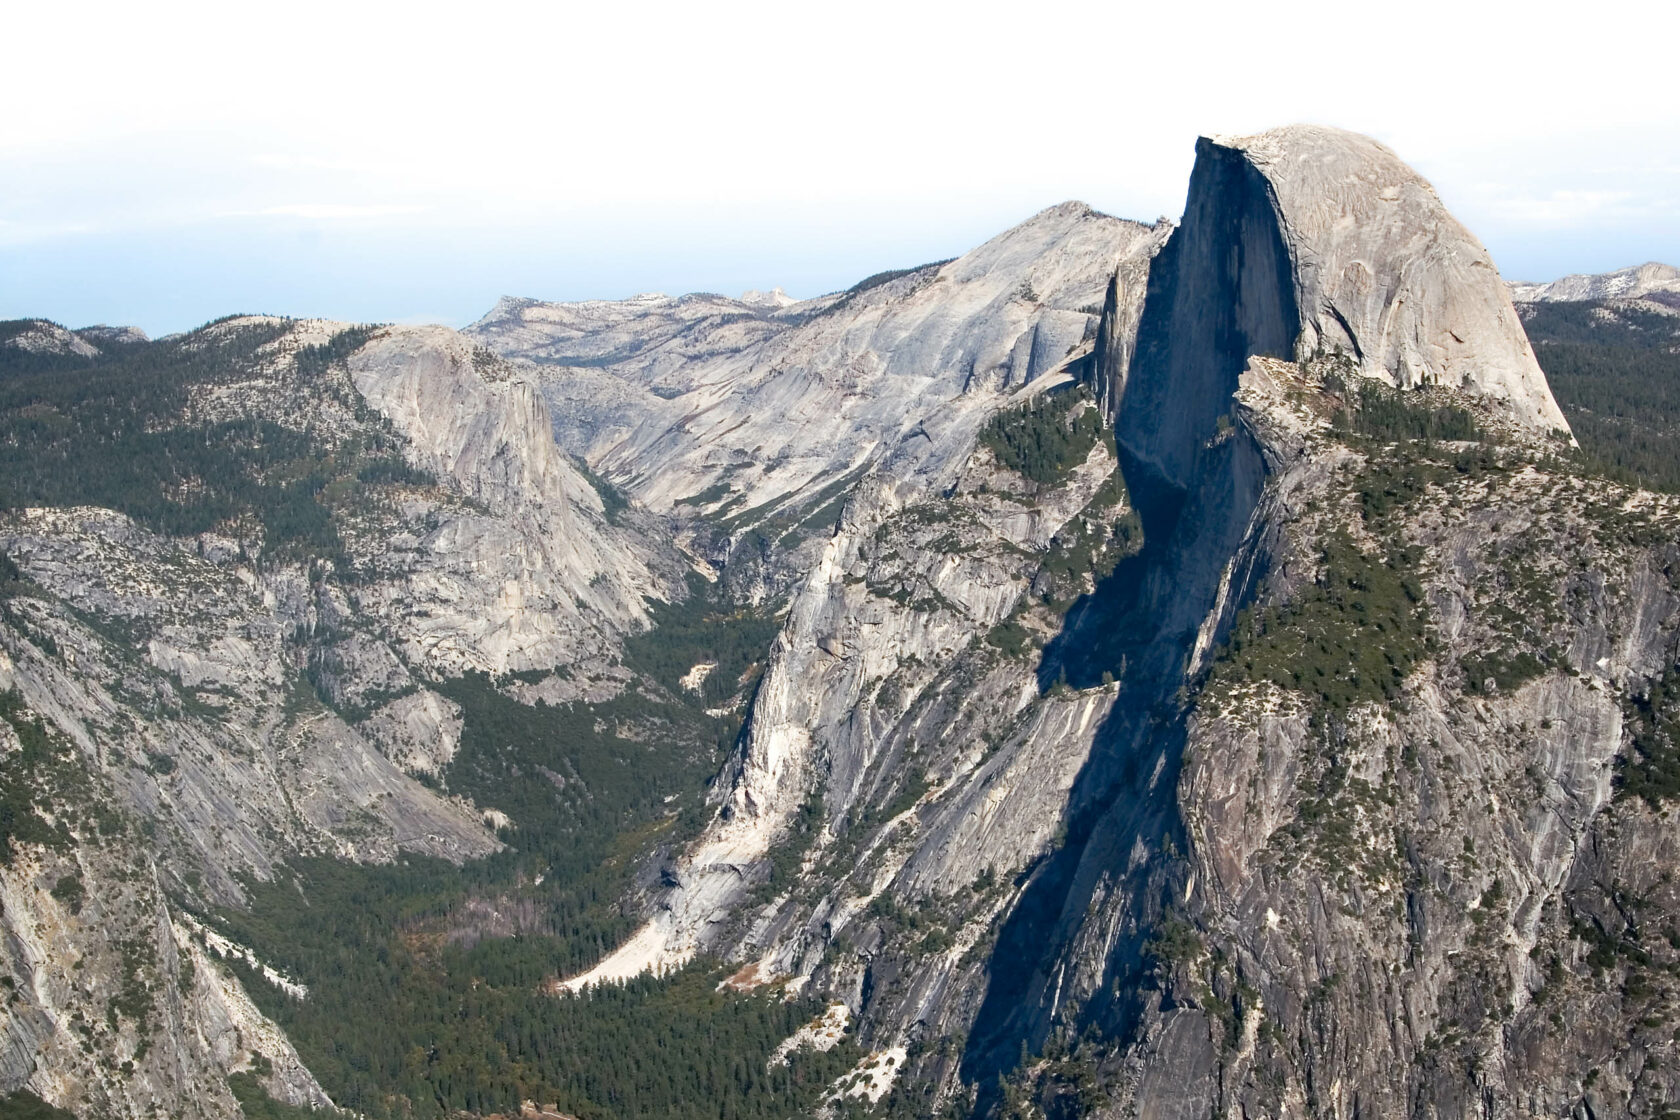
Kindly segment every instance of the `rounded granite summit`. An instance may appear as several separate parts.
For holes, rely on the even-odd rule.
[[[1258,172],[1289,255],[1300,322],[1297,357],[1340,349],[1355,359],[1362,373],[1405,388],[1436,384],[1463,389],[1504,403],[1516,421],[1544,430],[1567,429],[1492,260],[1484,246],[1450,214],[1431,185],[1383,144],[1360,134],[1323,126],[1293,125],[1246,137],[1202,138],[1198,143],[1198,160],[1239,159]]]

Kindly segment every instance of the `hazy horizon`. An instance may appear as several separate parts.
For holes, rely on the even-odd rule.
[[[463,326],[507,294],[557,300],[781,287],[800,299],[843,288],[872,273],[957,255],[1050,205],[1073,198],[1140,222],[1180,214],[1197,134],[1245,133],[1304,119],[1372,134],[1427,177],[1510,279],[1541,281],[1680,256],[1680,108],[1665,90],[1667,9],[1636,3],[1593,25],[1431,1],[1412,6],[1401,24],[1322,2],[1268,12],[1213,4],[1192,34],[1170,26],[1167,7],[1059,4],[1028,17],[960,7],[860,4],[843,20],[756,3],[713,12],[657,3],[630,11],[533,9],[462,24],[436,10],[296,4],[284,16],[193,4],[22,11],[15,41],[74,44],[76,82],[56,50],[21,51],[0,79],[11,112],[0,123],[0,317],[46,316],[74,327],[105,321],[168,334],[235,311]]]

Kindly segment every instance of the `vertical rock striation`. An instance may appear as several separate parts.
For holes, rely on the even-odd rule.
[[[1674,503],[1554,471],[1543,451],[1563,422],[1487,256],[1418,177],[1374,141],[1301,126],[1246,139],[1200,141],[1184,222],[1156,259],[1130,362],[1099,352],[1093,368],[1116,378],[1118,448],[1150,543],[1079,608],[1047,652],[1080,685],[1101,668],[1119,676],[1119,694],[1068,797],[1066,846],[1034,866],[998,941],[961,1070],[983,1093],[1008,1071],[1047,1108],[1072,1108],[1075,1080],[1101,1074],[1108,1115],[1638,1115],[1673,1101],[1671,986],[1652,978],[1674,954],[1648,932],[1673,921],[1677,902],[1659,870],[1633,871],[1634,851],[1665,866],[1656,802],[1612,798],[1611,771],[1633,752],[1626,713],[1649,709],[1673,663],[1680,608],[1670,573]],[[1364,376],[1454,402],[1516,438],[1478,453],[1495,467],[1490,479],[1426,444],[1347,441],[1331,428],[1349,362]],[[1243,605],[1253,603],[1242,656],[1222,649]],[[1078,1061],[1016,1067],[1020,1054],[1071,1050]],[[1388,580],[1407,624],[1374,618]],[[1593,513],[1606,502],[1630,512],[1614,529]],[[1586,1007],[1618,1026],[1586,1029]]]

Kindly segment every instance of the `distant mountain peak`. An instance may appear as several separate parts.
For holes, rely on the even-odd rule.
[[[746,290],[739,298],[740,302],[752,306],[780,309],[799,302],[786,293],[782,287],[776,286],[767,292],[754,289]]]
[[[1649,262],[1599,274],[1572,274],[1547,283],[1512,282],[1508,285],[1513,299],[1518,302],[1543,302],[1618,299],[1637,299],[1664,292],[1680,293],[1680,268],[1657,262]]]

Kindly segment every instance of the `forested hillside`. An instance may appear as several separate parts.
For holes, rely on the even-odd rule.
[[[1680,490],[1680,312],[1650,301],[1528,303],[1519,305],[1525,328],[1554,393],[1586,455],[1615,478],[1666,492]]]

